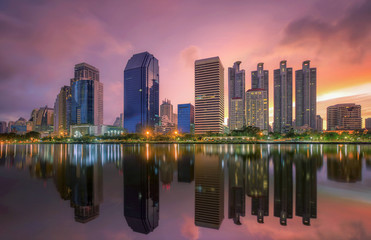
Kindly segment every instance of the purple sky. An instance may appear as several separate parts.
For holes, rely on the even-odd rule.
[[[371,47],[371,0],[362,0],[296,1],[292,0],[274,1],[225,1],[215,0],[195,1],[164,0],[156,1],[129,1],[67,0],[63,1],[47,0],[1,0],[0,5],[0,120],[15,120],[20,116],[28,118],[33,108],[54,105],[55,98],[61,87],[69,84],[69,80],[73,75],[73,68],[76,63],[86,62],[99,68],[104,86],[104,124],[111,124],[122,111],[123,93],[123,70],[128,60],[135,52],[148,51],[160,60],[160,99],[169,98],[175,106],[180,103],[194,102],[194,59],[219,56],[225,68],[225,84],[227,84],[227,68],[232,66],[236,60],[242,61],[241,67],[246,70],[246,89],[250,88],[250,72],[256,69],[257,62],[264,62],[269,72],[271,94],[273,94],[273,70],[277,68],[280,60],[286,59],[289,66],[296,70],[300,68],[303,60],[311,59],[311,66],[318,68],[318,113],[325,117],[325,108],[334,103],[354,102],[362,105],[362,118],[371,117]]]

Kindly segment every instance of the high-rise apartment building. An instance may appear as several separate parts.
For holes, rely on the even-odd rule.
[[[365,127],[367,130],[371,130],[371,118],[367,118],[366,120],[365,118]]]
[[[71,87],[69,86],[65,86],[61,88],[60,92],[57,96],[54,107],[54,132],[61,135],[68,135],[70,126],[71,108]]]
[[[292,126],[292,102],[293,104],[292,97],[292,68],[287,68],[286,63],[287,63],[286,59],[280,62],[280,67],[281,68],[274,70],[274,121],[273,128],[274,132],[278,132],[283,133],[288,132]]]
[[[316,91],[317,85],[317,73],[316,68],[310,68],[310,61],[308,60],[303,62],[301,70],[295,71],[295,75],[296,91],[295,101],[296,107],[296,117],[295,122],[297,127],[308,126],[309,128],[316,129],[316,113],[317,95]]]
[[[339,104],[327,107],[327,130],[357,130],[362,128],[361,107],[360,105],[357,105],[353,103],[348,103],[350,104]]]
[[[269,125],[268,104],[268,94],[266,90],[257,88],[259,89],[251,89],[246,92],[246,126],[252,126],[260,128],[260,130],[268,130]]]
[[[251,74],[251,89],[263,89],[267,91],[267,104],[268,104],[267,108],[269,109],[269,72],[268,70],[264,70],[264,63],[258,63],[257,66],[257,71],[252,71]],[[269,114],[268,117],[269,119]]]
[[[232,68],[228,68],[228,83],[229,93],[228,97],[229,107],[229,130],[237,130],[242,128],[245,124],[245,70],[240,70],[240,66],[241,62],[237,60],[234,64]]]
[[[51,131],[53,130],[54,120],[54,109],[47,106],[38,109],[34,109],[31,114],[31,118],[30,120],[32,123],[32,127],[33,131],[39,131],[37,132],[46,131]]]
[[[177,119],[178,124],[178,128],[179,132],[184,133],[193,133],[194,131],[194,107],[193,105],[189,103],[190,104],[178,104],[178,112],[177,116],[178,120]]]
[[[124,128],[130,133],[140,132],[146,129],[154,129],[159,123],[159,64],[157,59],[151,54],[147,52],[141,52],[143,53],[134,54],[129,60],[124,71]]]
[[[195,134],[201,134],[209,132],[218,133],[223,133],[224,129],[223,125],[224,119],[224,69],[220,60],[218,57],[203,59],[195,61]]]
[[[316,131],[321,132],[323,131],[323,120],[321,116],[319,115],[317,115],[316,118]]]
[[[99,74],[99,70],[93,66],[86,63],[75,64],[74,73],[74,78],[71,79],[71,125],[87,124],[94,125],[100,127],[103,123],[103,85],[100,81]]]

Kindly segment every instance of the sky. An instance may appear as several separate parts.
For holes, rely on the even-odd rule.
[[[194,61],[198,59],[219,56],[225,69],[225,87],[227,95],[227,68],[232,66],[235,61],[242,61],[241,68],[246,70],[246,90],[251,87],[250,72],[256,69],[258,62],[264,62],[265,69],[269,70],[271,121],[273,116],[273,70],[278,68],[280,60],[287,60],[288,67],[292,67],[294,71],[300,69],[303,61],[311,59],[311,67],[317,67],[317,94],[318,106],[317,113],[326,119],[326,107],[336,103],[361,103],[363,119],[371,116],[371,0],[320,0],[306,1],[284,0],[251,1],[191,0],[186,1],[174,0],[148,0],[126,1],[121,0],[101,1],[66,0],[62,1],[50,0],[1,0],[0,5],[0,121],[14,121],[20,117],[29,118],[32,109],[47,105],[53,107],[56,96],[63,85],[69,85],[69,81],[73,76],[74,65],[81,62],[86,62],[100,69],[100,79],[104,86],[104,124],[112,124],[117,116],[123,111],[123,71],[128,60],[133,54],[148,51],[160,61],[160,101],[169,98],[177,110],[176,104],[194,102]],[[229,110],[225,109],[226,117]]]

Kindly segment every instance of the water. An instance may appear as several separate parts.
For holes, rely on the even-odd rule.
[[[233,145],[224,144],[194,145],[177,144],[151,145],[147,144],[125,145],[116,144],[70,145],[9,145],[1,144],[0,152],[0,239],[371,239],[371,145],[270,144],[266,145],[253,144]]]

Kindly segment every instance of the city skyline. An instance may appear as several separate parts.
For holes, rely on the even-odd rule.
[[[193,103],[193,60],[218,55],[221,59],[224,66],[231,66],[236,61],[242,61],[241,67],[248,73],[252,71],[258,62],[264,62],[264,67],[269,70],[271,82],[269,91],[271,123],[273,114],[273,70],[281,60],[286,59],[294,70],[300,69],[301,62],[309,58],[318,70],[318,114],[325,118],[326,107],[338,102],[352,102],[362,105],[363,119],[371,116],[370,96],[369,90],[371,72],[367,66],[370,58],[370,51],[366,48],[370,30],[369,12],[371,8],[370,1],[361,1],[337,1],[336,5],[322,2],[299,3],[291,1],[278,5],[274,2],[260,3],[245,2],[232,6],[222,2],[212,4],[193,2],[184,3],[162,2],[145,9],[140,13],[151,18],[151,24],[146,24],[139,16],[138,25],[146,32],[152,36],[150,41],[129,24],[136,16],[125,9],[139,9],[142,3],[123,3],[131,6],[126,8],[120,3],[112,3],[113,7],[110,11],[97,1],[87,6],[78,0],[72,4],[67,2],[31,3],[17,4],[5,1],[1,2],[1,20],[4,25],[1,29],[4,37],[0,51],[2,56],[13,56],[0,62],[1,78],[0,120],[14,121],[20,117],[27,117],[30,110],[38,106],[53,106],[57,93],[72,73],[67,70],[72,65],[84,61],[98,67],[102,75],[101,80],[105,85],[105,91],[111,94],[104,94],[104,112],[105,124],[110,124],[122,110],[122,68],[133,53],[148,50],[160,60],[162,69],[160,73],[163,86],[159,99],[170,98],[174,105],[187,102]],[[254,9],[265,9],[272,14],[248,14]],[[292,9],[299,9],[288,16],[282,17],[282,13]],[[202,26],[193,27],[195,21],[205,20]],[[77,26],[82,24],[88,27],[82,32]],[[173,23],[183,27],[174,31]],[[28,28],[21,27],[27,23],[33,24]],[[247,77],[246,86],[250,86],[250,79]],[[308,28],[308,34],[300,29]],[[275,40],[268,37],[276,34]],[[161,11],[161,17],[155,18],[150,16],[158,16]],[[80,18],[83,11],[86,18]],[[224,112],[228,115],[227,104]],[[16,33],[23,34],[21,39]],[[15,68],[21,64],[24,68]],[[86,36],[79,38],[79,33]],[[49,68],[50,64],[58,67]],[[246,14],[239,14],[243,10]],[[240,31],[236,29],[250,29]],[[223,78],[227,79],[227,72]]]

